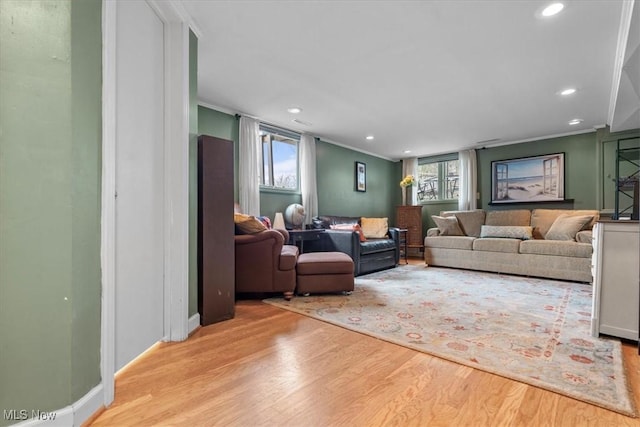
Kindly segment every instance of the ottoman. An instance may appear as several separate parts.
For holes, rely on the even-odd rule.
[[[296,292],[299,294],[320,293],[341,292],[350,292],[354,290],[354,266],[353,261],[349,255],[341,252],[313,252],[299,255],[296,266],[297,280],[297,285]]]

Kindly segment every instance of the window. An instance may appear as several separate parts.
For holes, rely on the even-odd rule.
[[[299,187],[298,182],[298,146],[300,138],[298,134],[284,130],[261,124],[260,127],[260,134],[262,149],[262,165],[261,184],[263,188],[267,188],[293,191],[297,191]]]
[[[417,181],[418,189],[418,202],[422,202],[446,200],[453,200],[458,198],[459,190],[459,162],[456,154],[419,159],[418,166],[418,177]]]

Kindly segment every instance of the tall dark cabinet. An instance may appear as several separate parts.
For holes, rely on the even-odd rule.
[[[400,228],[407,229],[407,247],[410,249],[422,251],[424,250],[424,245],[422,233],[422,205],[403,205],[396,207],[396,226]]]
[[[234,178],[233,141],[203,135],[198,137],[198,309],[202,326],[235,317],[235,270],[234,222],[233,218],[234,210]]]

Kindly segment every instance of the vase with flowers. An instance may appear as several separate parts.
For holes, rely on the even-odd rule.
[[[404,177],[400,182],[400,186],[402,189],[402,204],[405,205],[407,204],[407,188],[410,187],[415,184],[415,180],[414,176],[409,174]]]

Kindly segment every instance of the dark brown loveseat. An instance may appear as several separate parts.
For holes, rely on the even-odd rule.
[[[292,298],[296,285],[296,266],[298,255],[298,247],[284,244],[289,240],[288,231],[282,230],[269,229],[255,234],[235,235],[235,293],[265,293],[282,292],[287,300]]]
[[[360,224],[360,217],[351,217],[324,215],[312,218],[311,228],[316,229],[325,229],[326,231],[320,240],[305,243],[305,252],[333,251],[346,253],[353,259],[355,277],[376,271],[395,267],[399,261],[400,249],[398,228],[388,227],[387,238],[368,238],[365,242],[361,242],[359,234],[355,231],[341,230],[332,230],[331,225],[348,224]]]

